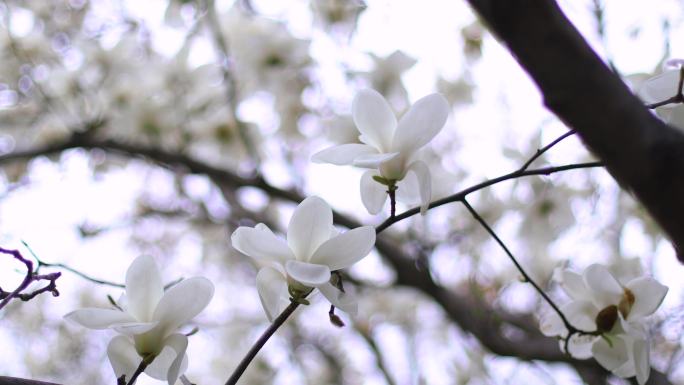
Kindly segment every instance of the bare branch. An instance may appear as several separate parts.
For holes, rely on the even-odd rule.
[[[10,255],[22,263],[26,266],[26,275],[22,282],[11,293],[0,289],[0,309],[4,308],[11,300],[16,299],[23,301],[29,301],[38,295],[49,291],[53,296],[58,296],[59,292],[56,286],[56,281],[62,274],[58,272],[42,275],[34,273],[33,264],[30,260],[24,258],[18,250],[11,250],[0,247],[0,253]],[[44,286],[31,292],[24,292],[32,282],[47,281],[48,283]]]

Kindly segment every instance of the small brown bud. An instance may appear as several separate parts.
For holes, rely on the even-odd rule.
[[[620,312],[625,320],[630,312],[632,307],[635,302],[635,296],[630,290],[625,288],[624,290],[624,294],[618,306]]]
[[[595,320],[598,332],[602,333],[609,332],[613,327],[618,317],[618,307],[614,305],[610,305],[599,312]]]

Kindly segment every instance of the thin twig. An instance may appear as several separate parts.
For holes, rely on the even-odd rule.
[[[264,345],[277,330],[289,317],[296,309],[299,305],[299,303],[293,301],[288,306],[273,322],[264,332],[261,336],[255,343],[242,360],[226,383],[224,385],[235,385],[256,355]]]
[[[390,218],[391,218],[395,217],[396,213],[396,186],[393,185],[389,186],[387,192],[389,196],[390,202]]]
[[[566,342],[574,334],[580,333],[585,334],[589,334],[594,333],[580,330],[571,325],[563,313],[555,303],[532,278],[528,274],[505,244],[496,233],[477,212],[467,201],[464,197],[461,201],[470,213],[495,240],[514,264],[518,270],[523,276],[526,282],[530,283],[535,289],[554,310],[559,316],[569,332]]]
[[[68,271],[79,276],[84,279],[94,283],[114,287],[121,288],[125,288],[125,284],[118,283],[100,279],[92,277],[82,272],[62,263],[50,263],[42,261],[33,251],[27,243],[22,241],[22,243],[29,251],[38,264],[36,272],[42,267],[55,268],[60,268]],[[184,279],[181,277],[164,285],[164,290],[167,290],[169,288],[182,281]]]
[[[465,189],[446,197],[432,202],[428,206],[428,210],[437,207],[447,204],[460,201],[469,194],[474,192],[501,182],[526,176],[541,175],[548,175],[559,172],[576,169],[601,167],[604,165],[600,162],[588,162],[586,163],[571,164],[561,166],[547,167],[522,171],[517,170],[513,172],[485,181]],[[419,213],[421,207],[415,207],[386,220],[376,227],[376,233],[380,233],[395,223]]]
[[[375,340],[371,334],[371,332],[365,328],[356,326],[358,327],[354,327],[363,338],[369,346],[373,352],[376,358],[377,365],[384,377],[385,381],[389,385],[395,385],[396,383],[391,376],[391,372],[384,363],[383,354]]]
[[[258,166],[260,161],[257,149],[250,137],[246,125],[237,117],[238,95],[238,85],[229,65],[231,59],[229,42],[224,36],[216,13],[214,0],[207,0],[206,4],[207,8],[206,16],[207,24],[211,33],[225,84],[225,93],[226,99],[229,105],[233,121],[236,125],[240,140],[254,164]]]
[[[524,171],[536,160],[547,151],[566,138],[576,133],[574,130],[570,130],[559,137],[547,145],[536,151],[534,155],[527,160],[519,169],[518,171]]]
[[[11,250],[0,247],[0,253],[10,255],[25,265],[27,270],[25,277],[19,285],[11,292],[6,292],[0,289],[0,309],[4,308],[11,300],[16,299],[23,301],[28,301],[40,294],[46,292],[50,292],[54,296],[58,296],[59,292],[56,286],[56,280],[61,276],[60,272],[42,275],[36,274],[33,269],[33,263],[29,260],[24,258],[18,250]],[[32,282],[44,281],[48,281],[47,285],[32,292],[28,293],[22,293]]]
[[[79,271],[64,264],[60,263],[49,263],[38,260],[38,267],[60,268],[70,272],[77,275],[82,278],[92,282],[98,284],[120,288],[125,288],[124,284],[108,281],[91,277]]]
[[[140,363],[136,370],[131,377],[132,378],[128,381],[127,385],[131,385],[135,384],[136,381],[140,374],[142,374],[148,365],[148,364],[144,358]]]

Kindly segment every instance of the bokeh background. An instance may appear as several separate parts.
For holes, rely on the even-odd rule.
[[[349,110],[356,91],[369,86],[384,94],[399,115],[419,97],[441,91],[453,108],[445,128],[420,155],[431,167],[435,200],[518,168],[541,147],[568,131],[543,105],[534,84],[463,2],[387,0],[291,0],[281,1],[143,0],[3,0],[0,4],[0,245],[32,256],[22,241],[44,262],[65,265],[91,277],[121,283],[129,263],[141,253],[154,256],[168,281],[202,274],[213,281],[217,290],[211,305],[185,329],[200,328],[190,339],[188,378],[201,385],[223,383],[267,323],[255,290],[255,262],[230,247],[229,236],[237,226],[262,222],[282,231],[299,199],[312,194],[323,197],[338,212],[367,225],[379,225],[389,212],[370,217],[361,204],[358,185],[362,170],[310,163],[309,156],[323,148],[359,140]],[[576,384],[591,378],[579,363],[569,360],[537,330],[538,314],[549,310],[489,236],[460,204],[449,204],[397,223],[381,236],[397,247],[390,256],[376,251],[348,271],[347,286],[356,291],[361,308],[355,317],[341,314],[347,326],[338,329],[329,322],[327,301],[317,298],[296,313],[269,343],[242,378],[241,384]],[[583,268],[594,262],[616,265],[638,257],[647,271],[671,288],[652,324],[652,366],[676,383],[684,383],[681,359],[682,272],[670,245],[642,208],[601,169],[585,169],[504,182],[470,195],[469,200],[503,238],[529,272],[559,302],[564,296],[551,279],[557,267]],[[85,306],[108,306],[107,295],[117,298],[122,289],[94,283],[61,267],[43,267],[41,271],[64,271],[58,283],[61,296],[42,295],[27,303],[15,301],[0,312],[0,374],[70,384],[112,384],[116,381],[105,354],[111,332],[86,330],[61,319],[68,311]],[[650,74],[658,73],[667,59],[684,56],[681,1],[563,0],[560,6],[598,53],[634,88]],[[576,137],[569,137],[542,156],[531,168],[593,160]],[[0,286],[7,291],[23,280],[23,265],[0,254]],[[536,342],[548,345],[548,355],[525,355]],[[161,383],[143,376],[140,385]]]

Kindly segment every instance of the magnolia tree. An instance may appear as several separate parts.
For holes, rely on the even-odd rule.
[[[150,1],[7,0],[0,3],[0,220],[0,384],[354,384],[607,383],[672,384],[684,382],[681,361],[681,279],[684,244],[684,67],[674,35],[681,27],[682,4],[675,2],[485,0],[367,3],[357,0],[265,1],[168,0]]]

